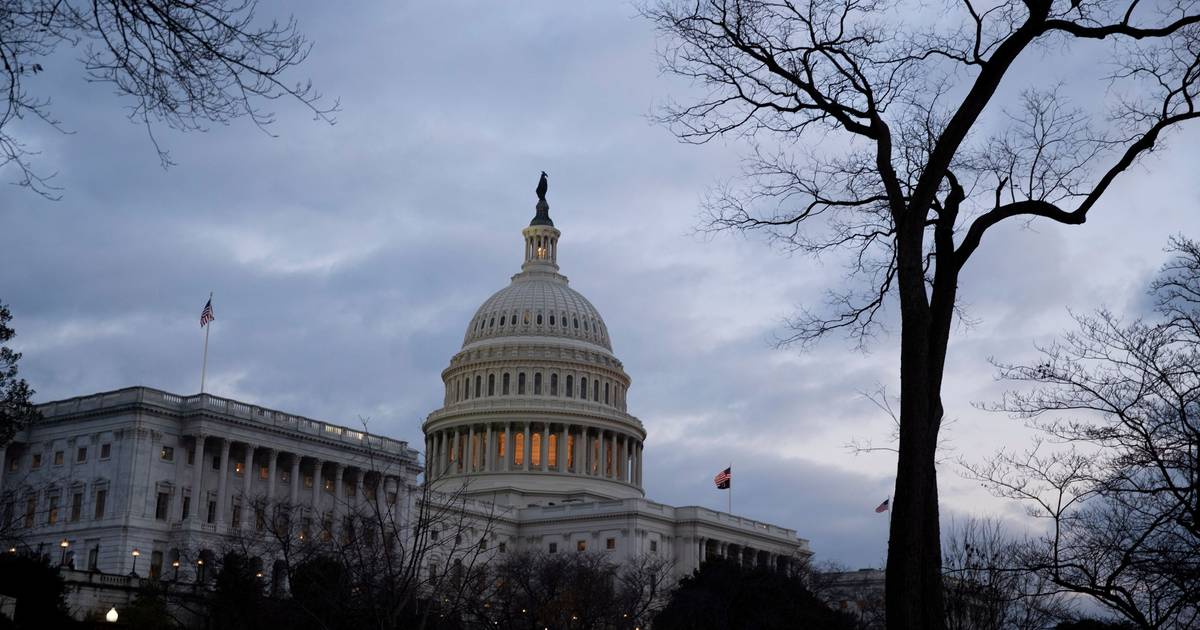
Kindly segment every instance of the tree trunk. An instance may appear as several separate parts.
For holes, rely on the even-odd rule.
[[[944,267],[938,270],[940,277],[932,300],[928,298],[919,240],[914,238],[917,244],[899,242],[898,286],[901,311],[901,367],[899,448],[895,488],[891,506],[890,532],[886,570],[886,617],[888,630],[942,630],[945,626],[942,582],[938,490],[935,464],[938,433],[943,412],[940,395],[956,282],[954,274]]]

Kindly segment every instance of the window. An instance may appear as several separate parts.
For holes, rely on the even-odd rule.
[[[206,521],[211,524],[215,522],[217,503],[213,499],[208,502],[207,516]]]
[[[457,401],[462,399],[462,384],[461,380],[456,380],[456,387],[455,400]]]
[[[567,437],[567,468],[571,470],[575,470],[575,452],[576,436],[572,434]]]
[[[163,559],[163,552],[156,550],[151,552],[151,559],[149,573],[149,579],[158,579],[161,574]]]
[[[504,315],[502,315],[500,319],[500,325],[502,328],[505,324],[506,320],[506,316]]]
[[[64,451],[55,451],[54,458],[53,462],[56,466],[64,464]]]
[[[185,520],[189,517],[190,513],[190,508],[191,498],[187,496],[184,496],[182,502],[182,509],[181,520]]]
[[[108,490],[96,490],[96,511],[95,518],[104,518],[104,503],[108,497]]]
[[[552,314],[549,317],[549,322],[550,326],[554,326],[556,322],[555,316],[556,315]]]
[[[244,475],[245,471],[245,466],[244,462],[235,462],[234,467],[235,476],[240,477]]]
[[[565,381],[565,395],[570,398],[574,396],[573,385],[573,375],[567,375]]]
[[[502,395],[508,395],[510,388],[510,373],[504,373],[502,377]]]
[[[606,538],[606,550],[616,550],[616,538]]]
[[[221,470],[221,456],[212,456],[212,470]]]
[[[482,394],[482,379],[480,375],[476,375],[475,382],[474,397],[479,398]]]
[[[263,465],[265,466],[260,466],[259,471],[259,480],[270,480],[270,475],[269,466]]]
[[[323,490],[330,492],[334,491],[335,483],[333,479],[327,478],[323,480]]]
[[[524,461],[524,454],[526,437],[525,433],[520,433],[515,436],[516,438],[513,445],[514,455],[513,463],[516,465],[523,465]]]
[[[548,550],[548,552],[552,554],[557,553],[557,543],[549,543]]]
[[[650,551],[653,553],[657,552],[657,546],[658,548],[657,541],[655,540],[651,540],[649,544]]]
[[[155,515],[156,520],[166,521],[168,517],[170,498],[170,494],[167,492],[157,492]]]
[[[388,492],[386,496],[386,501],[388,505],[395,505],[397,498],[397,492]]]
[[[542,374],[539,372],[534,374],[534,384],[533,395],[540,395],[542,392]]]
[[[235,504],[232,509],[230,526],[236,528],[240,524],[241,520],[241,504]]]
[[[551,434],[548,439],[547,446],[547,465],[552,468],[557,467],[557,458],[558,442],[559,436],[556,434]]]
[[[518,373],[518,388],[517,395],[524,395],[526,387],[526,376],[524,372]]]
[[[495,374],[488,374],[488,396],[495,396]]]
[[[587,551],[587,540],[578,540],[576,546],[578,552],[583,552]]]
[[[284,470],[279,472],[279,476],[280,482],[285,483],[290,482],[290,471]]]
[[[579,323],[578,318],[573,318],[573,324],[575,329],[578,329],[579,327]]]
[[[588,380],[586,377],[581,377],[580,382],[580,398],[587,401]]]
[[[542,435],[539,433],[533,433],[531,437],[530,456],[532,466],[541,466],[541,445]]]
[[[36,469],[41,467],[42,461],[42,453],[33,453],[31,460],[31,469]]]
[[[76,463],[82,463],[86,462],[87,458],[87,454],[88,450],[87,447],[77,447],[77,454]]]
[[[15,456],[9,460],[8,464],[8,468],[9,472],[14,472],[18,470],[20,463],[20,456]]]
[[[99,546],[97,545],[89,549],[87,567],[89,571],[97,571],[98,569]]]
[[[187,454],[186,461],[187,465],[194,465],[196,451],[194,447],[188,449]]]
[[[609,405],[609,394],[610,388],[609,383],[606,382],[604,385],[604,403]]]
[[[523,324],[528,325],[530,322],[530,312],[528,311],[524,311],[523,316]]]
[[[81,520],[83,493],[81,492],[77,492],[72,495],[70,518],[70,522],[77,522]]]
[[[501,553],[506,553],[507,548],[506,543],[507,542],[500,542],[498,545],[498,552]]]
[[[100,450],[100,459],[108,459],[111,455],[111,444],[106,443],[101,445]]]
[[[25,512],[24,526],[27,528],[33,527],[35,523],[35,517],[37,504],[37,500],[36,496],[31,496],[27,498]]]
[[[49,507],[47,519],[47,524],[52,525],[56,523],[58,519],[59,500],[59,496],[49,496]]]
[[[506,452],[507,440],[507,433],[498,433],[498,439],[497,456],[501,458],[505,457]]]
[[[257,531],[263,531],[265,528],[265,509],[260,505],[255,505],[255,527]]]
[[[598,380],[593,380],[593,400],[597,402],[600,400],[599,387],[600,384]]]
[[[536,317],[536,325],[541,326],[543,322],[543,317],[541,313],[539,312]]]
[[[562,327],[566,328],[567,326],[567,315],[564,311],[561,315],[560,322]]]
[[[312,473],[304,476],[304,488],[312,488],[314,481]]]
[[[558,396],[558,375],[559,374],[555,373],[550,375],[550,396]]]
[[[440,531],[438,530],[431,530],[431,538],[434,542],[438,540],[440,535]]]
[[[495,325],[496,321],[494,316],[490,318],[489,323],[489,328],[493,328]]]
[[[174,448],[170,446],[162,446],[160,452],[160,459],[164,461],[174,461]]]

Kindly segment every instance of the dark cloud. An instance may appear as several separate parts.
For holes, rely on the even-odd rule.
[[[532,214],[537,171],[550,171],[552,215],[564,233],[560,258],[565,274],[605,314],[617,353],[634,379],[629,405],[650,430],[646,476],[650,499],[720,508],[725,497],[711,488],[711,475],[732,459],[737,469],[735,509],[746,516],[795,528],[822,555],[854,566],[878,564],[886,548],[886,518],[870,511],[888,493],[895,460],[887,455],[852,456],[843,446],[855,437],[886,441],[891,420],[858,392],[897,385],[895,338],[884,337],[865,354],[834,338],[807,352],[771,347],[784,317],[842,281],[838,262],[785,257],[754,239],[696,237],[697,203],[706,187],[737,172],[738,143],[684,146],[646,119],[655,104],[691,88],[658,72],[653,31],[629,6],[540,3],[499,6],[439,3],[388,8],[355,4],[307,7],[296,17],[317,45],[304,71],[345,109],[332,127],[311,120],[301,107],[280,101],[273,137],[242,121],[190,135],[155,130],[178,164],[163,171],[143,127],[123,121],[124,105],[104,85],[82,82],[74,51],[64,50],[31,85],[55,98],[55,112],[75,134],[64,135],[29,124],[23,132],[65,189],[62,202],[49,202],[11,186],[0,189],[0,298],[12,305],[25,374],[44,400],[140,384],[186,393],[198,390],[202,335],[196,319],[209,291],[215,291],[216,320],[210,351],[210,384],[213,392],[349,425],[367,419],[372,430],[420,443],[420,421],[441,403],[440,372],[459,345],[473,310],[519,268],[521,228]],[[1197,131],[1172,137],[1171,148],[1123,181],[1084,227],[1019,226],[990,233],[963,282],[962,297],[977,325],[958,332],[952,350],[946,398],[954,456],[975,457],[1027,438],[1018,423],[970,406],[1000,395],[986,357],[1011,358],[1068,326],[1066,307],[1087,311],[1100,305],[1135,310],[1170,233],[1195,233]],[[1010,513],[1011,506],[991,500],[946,463],[940,483],[947,511]]]

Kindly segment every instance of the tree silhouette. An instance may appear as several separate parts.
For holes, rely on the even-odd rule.
[[[839,0],[660,0],[643,9],[664,35],[663,63],[667,71],[692,80],[703,92],[692,102],[667,106],[660,117],[684,142],[702,143],[726,136],[752,139],[756,148],[746,163],[745,185],[720,187],[706,202],[710,230],[760,231],[785,250],[815,255],[848,251],[848,287],[830,293],[829,310],[806,310],[793,319],[785,343],[809,343],[833,333],[845,333],[864,344],[880,331],[883,308],[895,300],[900,324],[900,397],[897,470],[887,564],[887,622],[889,630],[935,630],[944,628],[936,453],[944,411],[941,392],[961,273],[992,227],[1010,220],[1082,224],[1116,179],[1140,158],[1159,147],[1167,131],[1199,116],[1195,103],[1200,94],[1200,5],[1194,0],[1170,0],[1145,6],[1137,0],[961,0],[940,10],[919,1]],[[1019,59],[1040,53],[1050,55],[1091,40],[1110,40],[1115,48],[1101,60],[1112,68],[1109,93],[1128,95],[1113,105],[1108,121],[1071,105],[1059,89],[1040,89],[1031,76],[1014,70]],[[1027,85],[1013,109],[1002,111],[997,95],[1002,83]]]

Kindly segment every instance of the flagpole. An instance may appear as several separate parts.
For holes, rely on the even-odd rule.
[[[202,364],[202,373],[200,389],[200,393],[203,394],[205,390],[206,371],[207,359],[207,353],[210,329],[211,330],[212,323],[210,320],[205,326],[205,339]],[[211,300],[213,296],[213,292],[210,292],[209,304],[211,304]]]
[[[729,480],[728,505],[728,513],[732,515],[732,463],[730,462],[728,467],[730,476]]]

